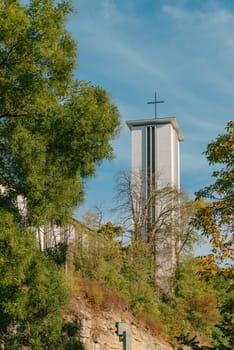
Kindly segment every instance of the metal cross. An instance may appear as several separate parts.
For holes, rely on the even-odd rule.
[[[164,103],[164,101],[158,101],[157,98],[157,94],[155,91],[155,100],[150,102],[146,102],[149,104],[155,104],[155,120],[157,117],[157,104],[160,103]]]

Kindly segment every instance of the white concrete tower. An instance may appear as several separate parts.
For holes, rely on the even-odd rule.
[[[132,173],[139,173],[147,182],[151,182],[150,185],[155,186],[155,176],[158,176],[157,183],[161,187],[170,186],[180,188],[180,141],[184,140],[182,133],[175,118],[160,118],[158,119],[140,120],[128,121],[127,124],[131,131],[132,143],[132,153],[131,157],[132,161]]]
[[[131,156],[132,162],[132,185],[136,180],[134,179],[139,179],[139,186],[142,197],[146,203],[151,194],[154,189],[162,189],[166,187],[171,187],[180,189],[180,142],[184,140],[182,133],[175,118],[160,118],[158,119],[136,120],[126,122],[131,131],[132,147],[132,152]],[[176,258],[175,257],[175,247],[172,228],[170,236],[165,236],[164,230],[160,228],[157,234],[157,239],[155,239],[155,255],[157,255],[156,269],[156,273],[155,277],[157,281],[165,290],[169,290],[170,287],[168,282],[174,270]],[[159,208],[157,203],[152,203],[147,213],[148,219],[151,218],[152,222],[160,217],[159,211],[163,208]],[[144,241],[149,241],[149,225],[145,223],[141,226],[140,233]],[[168,221],[173,223],[173,214],[169,214]],[[162,200],[159,204],[163,206]]]

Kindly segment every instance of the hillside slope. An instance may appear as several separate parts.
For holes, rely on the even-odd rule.
[[[121,308],[117,309],[114,307],[107,310],[96,310],[89,305],[86,301],[79,296],[73,296],[69,312],[69,318],[78,318],[81,322],[80,338],[85,347],[85,350],[123,350],[123,343],[119,341],[119,337],[115,333],[115,322],[126,322],[126,328],[131,334],[131,350],[172,350],[173,348],[170,344],[166,343],[162,338],[154,336],[150,333],[149,329],[132,316],[132,315],[127,309]]]

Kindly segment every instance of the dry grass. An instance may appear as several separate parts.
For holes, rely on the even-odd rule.
[[[92,307],[93,311],[106,310],[104,311],[117,310],[127,310],[127,305],[121,298],[116,291],[105,286],[102,286],[99,282],[95,281],[85,278],[80,277],[74,278],[74,277],[69,281],[71,282],[70,287],[70,291],[71,295],[75,296],[79,295],[86,302]]]
[[[155,318],[151,318],[146,314],[142,313],[136,316],[137,321],[143,326],[141,327],[143,327],[153,335],[156,336],[160,336],[165,335],[166,331],[165,327],[160,320],[159,320]]]

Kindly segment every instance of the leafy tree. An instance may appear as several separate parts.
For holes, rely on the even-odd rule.
[[[22,195],[27,201],[27,219],[30,224],[41,225],[49,221],[58,223],[66,220],[71,209],[83,199],[83,186],[85,179],[95,173],[95,167],[105,158],[110,159],[114,156],[109,141],[117,134],[119,127],[119,115],[115,106],[110,102],[107,92],[86,82],[75,80],[73,76],[76,60],[76,46],[65,26],[67,18],[72,9],[69,1],[37,0],[31,0],[28,5],[23,6],[19,0],[0,0],[0,129],[0,183],[6,187],[5,197],[11,198],[16,201],[18,195]]]
[[[95,174],[95,168],[104,158],[111,159],[114,155],[109,141],[118,133],[120,121],[119,114],[105,90],[74,78],[77,51],[75,43],[66,28],[66,22],[69,14],[73,11],[70,1],[34,0],[23,2],[16,0],[0,0],[0,186],[0,202],[1,206],[0,223],[0,346],[12,350],[19,349],[25,346],[35,349],[49,349],[82,348],[76,341],[69,338],[68,332],[63,330],[62,309],[66,301],[66,294],[61,277],[51,258],[39,252],[30,227],[49,227],[63,224],[68,221],[72,208],[83,200],[84,184],[87,177]],[[64,257],[63,251],[47,252],[61,264]],[[63,332],[66,336],[66,347],[61,338]]]
[[[231,350],[233,346],[234,335],[233,328],[233,304],[234,296],[232,283],[229,273],[224,269],[217,266],[209,274],[204,274],[203,267],[200,263],[200,258],[187,258],[180,263],[177,268],[174,285],[175,291],[174,295],[171,300],[171,314],[167,321],[172,327],[177,339],[183,344],[191,346],[195,349],[208,349],[212,350],[216,349]],[[201,345],[195,340],[198,336],[201,340],[205,336],[210,346],[208,347]]]
[[[174,278],[174,293],[169,296],[171,297],[159,304],[159,308],[161,312],[161,320],[167,325],[169,334],[179,340],[188,340],[191,338],[193,341],[198,335],[200,340],[202,339],[209,343],[214,343],[214,335],[216,332],[216,325],[220,322],[221,318],[219,310],[217,309],[218,299],[214,285],[210,282],[202,278],[200,274],[199,275],[200,269],[199,259],[189,256],[179,262]],[[185,344],[192,346],[192,344]]]
[[[6,348],[11,350],[20,348],[23,346],[30,346],[34,349],[44,349],[45,343],[52,343],[57,340],[61,331],[62,323],[62,308],[65,304],[67,299],[65,289],[60,275],[56,267],[50,259],[46,258],[44,254],[38,251],[35,239],[33,233],[29,231],[22,231],[17,224],[12,214],[2,209],[0,213],[0,273],[1,277],[0,282],[0,342]]]
[[[154,285],[153,280],[153,258],[151,250],[148,244],[143,242],[141,238],[136,238],[131,244],[124,249],[124,263],[122,268],[121,273],[124,277],[127,283],[127,288],[128,294],[127,299],[129,303],[131,308],[135,314],[140,314],[145,313],[149,316],[154,318],[159,315],[155,293]]]
[[[211,276],[211,281],[213,284],[216,294],[218,304],[217,306],[221,317],[220,321],[216,326],[216,331],[213,336],[215,345],[221,349],[227,350],[231,350],[233,346],[234,340],[234,290],[232,280],[229,274],[226,273],[226,269],[222,269],[217,267],[217,273],[213,276]]]
[[[102,224],[100,228],[97,231],[98,235],[99,235],[105,239],[108,240],[112,240],[116,238],[118,238],[123,234],[124,230],[122,226],[117,226],[112,223],[113,222],[108,221],[106,224]]]
[[[232,247],[233,243],[234,221],[233,212],[234,214],[234,192],[233,188],[234,178],[234,122],[230,121],[226,127],[226,133],[220,135],[208,145],[206,151],[204,152],[210,165],[215,165],[219,166],[218,170],[213,171],[214,183],[208,186],[196,193],[198,199],[203,198],[207,200],[207,203],[198,212],[195,222],[196,227],[201,230],[202,234],[208,237],[212,245],[213,255],[217,261],[225,262],[227,265],[231,262],[233,255]],[[213,263],[213,259],[210,257],[207,262]]]
[[[207,265],[207,260],[202,257],[199,265],[199,269],[200,279],[204,284],[204,280],[208,286],[212,286],[217,300],[217,309],[220,315],[219,320],[220,321],[215,324],[215,328],[212,335],[213,343],[218,349],[231,350],[234,340],[234,294],[232,272],[231,268],[224,267],[220,267],[213,262]]]
[[[234,122],[229,122],[226,128],[226,133],[218,136],[215,140],[208,145],[205,153],[210,165],[218,165],[218,170],[213,171],[214,183],[206,187],[202,190],[196,193],[198,204],[198,209],[195,216],[194,223],[197,229],[201,230],[202,234],[209,238],[212,245],[212,254],[201,258],[196,267],[194,264],[187,269],[188,263],[179,266],[175,287],[175,303],[177,331],[181,332],[178,338],[185,344],[191,346],[195,349],[231,349],[233,346],[233,298],[232,269],[230,265],[232,258],[233,228],[233,191],[234,169],[233,165],[234,137]],[[196,340],[196,333],[202,333],[208,336],[212,345],[211,347],[203,346],[199,346]],[[222,263],[219,268],[220,261]]]

